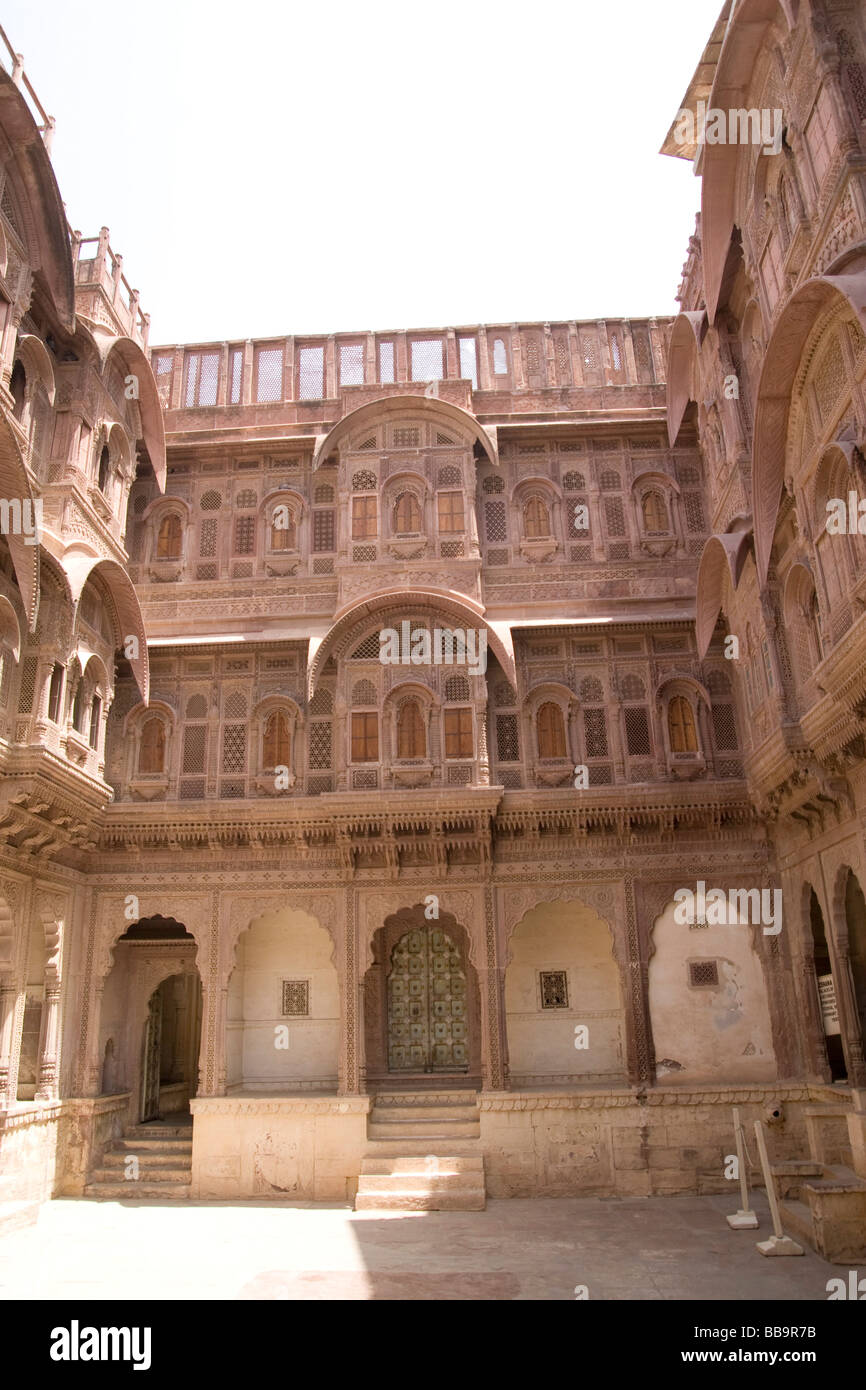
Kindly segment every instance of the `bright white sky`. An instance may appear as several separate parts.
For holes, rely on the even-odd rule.
[[[157,0],[86,7],[66,0],[3,0],[2,23],[57,130],[52,155],[70,222],[88,236],[104,223],[151,320],[151,344],[236,339],[287,334],[672,313],[700,192],[689,162],[657,155],[721,7],[721,0],[403,0],[234,0]]]

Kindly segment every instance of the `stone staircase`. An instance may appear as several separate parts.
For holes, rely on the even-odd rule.
[[[376,1098],[368,1119],[369,1150],[362,1160],[355,1210],[443,1210],[482,1211],[486,1204],[483,1156],[480,1151],[480,1119],[476,1092],[469,1091],[384,1093]]]
[[[783,1228],[793,1238],[809,1245],[831,1263],[855,1265],[866,1260],[866,1182],[844,1161],[850,1158],[847,1124],[848,1106],[822,1104],[804,1110],[811,1157],[807,1160],[774,1162],[770,1164],[777,1191]]]
[[[855,1265],[866,1260],[866,1183],[845,1165],[807,1161],[771,1164],[780,1203],[780,1212],[784,1232],[809,1245],[830,1262]]]
[[[190,1194],[192,1151],[192,1122],[175,1124],[158,1121],[137,1125],[126,1130],[122,1139],[115,1140],[104,1153],[100,1166],[94,1169],[84,1190],[84,1196],[108,1200],[139,1200],[143,1199],[182,1200]],[[132,1156],[138,1160],[137,1177],[127,1176],[135,1168],[127,1162]]]

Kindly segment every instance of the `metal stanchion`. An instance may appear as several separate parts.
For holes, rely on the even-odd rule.
[[[774,1179],[769,1162],[762,1123],[755,1120],[755,1133],[774,1229],[774,1235],[765,1241],[755,1243],[758,1250],[764,1256],[795,1256],[804,1254],[803,1248],[783,1233],[775,1187]]]
[[[750,1208],[746,1151],[738,1109],[735,1105],[733,1109],[734,1126],[741,1199],[741,1208],[734,1214],[726,1217],[728,1225],[733,1229],[758,1229],[759,1221],[755,1212]]]

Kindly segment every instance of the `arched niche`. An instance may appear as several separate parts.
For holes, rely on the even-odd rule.
[[[755,933],[763,929],[745,922],[725,925],[700,925],[696,906],[696,925],[678,921],[674,915],[682,905],[672,899],[653,923],[649,969],[649,1002],[658,1084],[704,1085],[769,1082],[777,1077],[766,985],[761,962],[755,947]],[[697,894],[697,883],[682,885]],[[706,888],[720,886],[715,881],[707,880]]]
[[[313,915],[295,907],[286,906],[260,913],[238,937],[234,956],[235,962],[228,984],[225,1045],[227,1094],[242,1092],[277,1094],[310,1091],[337,1091],[341,1004],[332,937]]]
[[[535,904],[518,922],[510,938],[505,981],[505,1003],[511,1085],[516,1087],[587,1082],[598,1084],[622,1083],[626,1076],[626,1032],[622,985],[609,924],[589,906],[577,900],[557,900]]]

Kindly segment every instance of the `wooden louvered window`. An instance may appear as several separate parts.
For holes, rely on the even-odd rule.
[[[437,495],[438,528],[440,532],[464,532],[464,519],[463,496],[462,492],[444,492]]]
[[[531,498],[527,503],[524,509],[524,523],[525,535],[527,539],[541,539],[550,537],[551,532],[548,508],[540,498]]]
[[[352,511],[352,536],[353,540],[369,539],[377,537],[377,506],[375,496],[361,496],[353,498]]]
[[[159,528],[157,546],[157,559],[179,559],[181,555],[182,531],[181,517],[176,513],[171,513],[163,518]]]
[[[283,711],[275,711],[268,718],[265,725],[263,744],[263,767],[270,770],[279,767],[288,767],[290,763],[290,738],[287,718]]]
[[[675,696],[670,701],[668,711],[668,723],[671,751],[675,753],[698,752],[698,746],[694,715],[691,704],[685,696]]]
[[[472,712],[470,708],[446,709],[444,716],[445,746],[445,755],[447,759],[468,758],[474,755],[472,720]]]
[[[139,754],[139,772],[143,774],[163,773],[164,768],[165,746],[165,729],[162,721],[157,718],[151,718],[145,722],[142,730]]]
[[[553,702],[547,702],[540,707],[537,718],[537,730],[538,754],[540,758],[563,758],[567,757],[565,731],[561,708]]]
[[[353,763],[372,762],[378,761],[378,715],[374,712],[369,713],[353,713],[351,727],[351,759]]]
[[[400,534],[412,534],[419,533],[422,528],[421,510],[414,495],[410,493],[403,493],[397,500],[395,510],[395,533]]]
[[[642,502],[642,509],[645,531],[649,535],[666,533],[669,529],[668,516],[664,501],[660,493],[653,491],[646,494]]]
[[[401,759],[422,758],[426,756],[426,734],[423,716],[417,701],[408,699],[402,706],[398,714],[397,727],[397,757]]]

